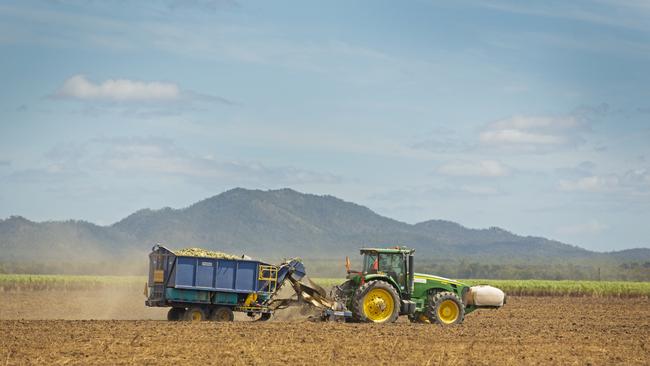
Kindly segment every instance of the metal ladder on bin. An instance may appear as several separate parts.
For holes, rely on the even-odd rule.
[[[265,281],[267,290],[266,292],[273,293],[277,290],[278,285],[277,280],[278,282],[278,267],[273,265],[259,265],[259,270],[258,281]]]

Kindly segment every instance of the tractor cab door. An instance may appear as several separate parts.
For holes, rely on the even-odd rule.
[[[382,273],[392,278],[400,287],[402,291],[407,290],[407,282],[408,282],[406,269],[404,255],[400,253],[366,253],[364,260],[364,273]]]

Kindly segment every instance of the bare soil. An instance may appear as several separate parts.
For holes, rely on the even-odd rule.
[[[299,312],[269,322],[191,323],[157,320],[50,320],[60,319],[164,319],[165,310],[144,308],[142,296],[136,298],[127,296],[102,308],[105,295],[89,293],[0,293],[0,365],[53,364],[195,364],[244,365],[317,364],[442,365],[565,364],[594,365],[629,364],[646,365],[650,363],[650,302],[646,299],[531,297],[510,297],[505,307],[499,310],[482,310],[468,315],[462,325],[451,327],[410,323],[402,318],[396,324],[382,325],[309,322]]]

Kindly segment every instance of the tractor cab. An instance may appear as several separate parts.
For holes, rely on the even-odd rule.
[[[365,276],[373,275],[386,276],[390,278],[398,288],[402,298],[408,298],[412,291],[413,285],[413,254],[415,250],[403,247],[394,247],[385,249],[369,248],[363,248],[359,251],[363,256],[363,266],[362,275]]]

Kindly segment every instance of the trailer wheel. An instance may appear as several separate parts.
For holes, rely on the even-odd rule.
[[[191,307],[185,312],[184,316],[184,320],[193,322],[196,321],[202,321],[206,320],[206,313],[203,308],[199,307]]]
[[[367,282],[356,290],[353,302],[353,314],[355,318],[363,322],[386,323],[395,322],[399,315],[399,295],[393,286],[386,282],[381,280]]]
[[[215,321],[222,322],[226,322],[233,321],[234,319],[234,314],[232,310],[228,307],[222,306],[223,307],[218,307],[213,310],[210,315],[210,320]]]
[[[171,307],[167,314],[167,320],[170,321],[179,321],[184,318],[185,309],[183,308],[175,307]]]
[[[463,304],[459,297],[454,292],[438,292],[429,295],[428,302],[425,312],[431,323],[437,323],[443,325],[461,324],[464,320],[465,310]]]

